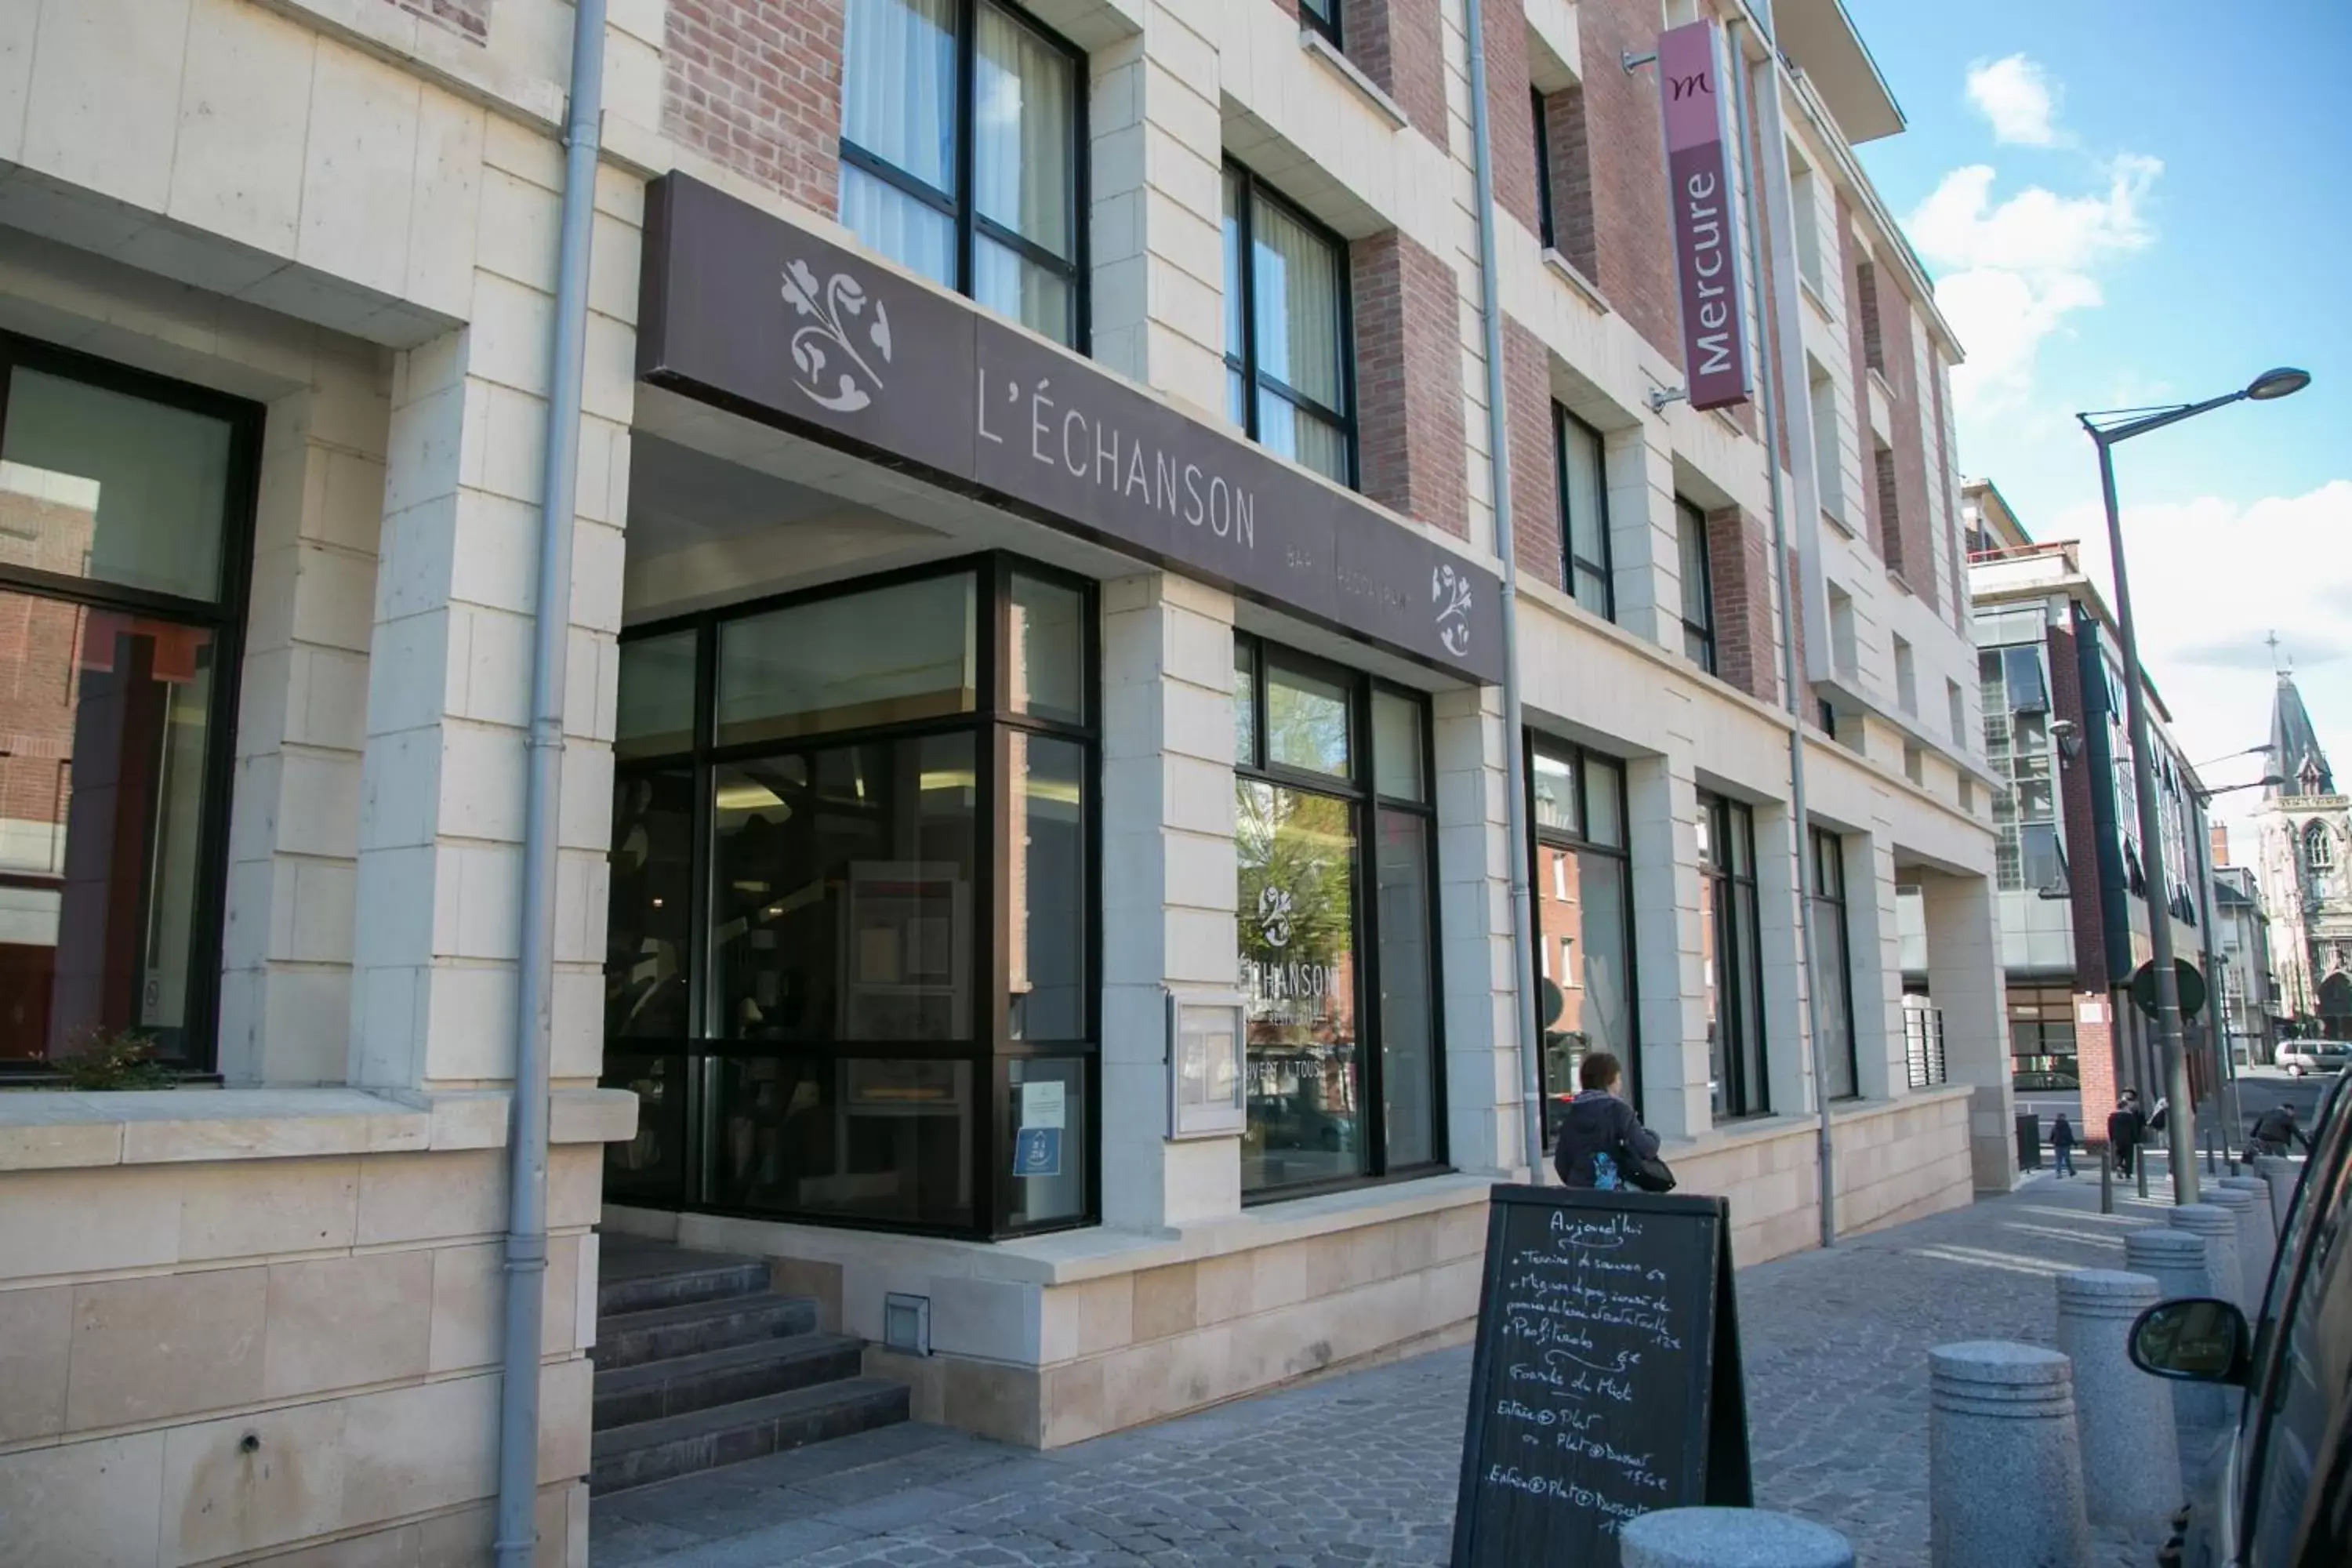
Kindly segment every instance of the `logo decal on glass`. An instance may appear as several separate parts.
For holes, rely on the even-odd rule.
[[[848,273],[835,273],[820,287],[815,273],[804,260],[793,259],[784,270],[782,293],[800,315],[815,319],[793,331],[790,351],[800,377],[799,389],[818,405],[840,413],[856,412],[868,406],[886,384],[877,365],[890,365],[894,349],[887,310],[878,300],[871,300],[872,321],[859,324],[870,303],[865,287]],[[861,334],[870,346],[872,359],[852,339]],[[835,363],[835,351],[845,363]]]
[[[1257,918],[1260,925],[1262,938],[1268,946],[1278,948],[1286,947],[1292,934],[1293,896],[1286,889],[1270,886],[1262,889],[1258,900]]]
[[[1452,565],[1441,564],[1432,570],[1431,600],[1439,606],[1435,617],[1441,642],[1456,658],[1467,656],[1471,639],[1468,616],[1473,605],[1472,584],[1466,574],[1457,573]]]

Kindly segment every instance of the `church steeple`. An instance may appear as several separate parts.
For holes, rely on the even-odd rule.
[[[2271,770],[2285,783],[2266,792],[2270,796],[2327,795],[2336,793],[2332,770],[2290,672],[2279,672],[2271,736]]]

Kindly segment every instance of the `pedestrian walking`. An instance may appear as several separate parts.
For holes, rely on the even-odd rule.
[[[2258,1118],[2249,1133],[2256,1152],[2283,1156],[2290,1152],[2290,1144],[2300,1142],[2307,1153],[2310,1149],[2310,1140],[2300,1131],[2296,1112],[2291,1105],[2282,1104],[2272,1108]]]
[[[2138,1147],[2146,1123],[2140,1113],[2136,1090],[2125,1089],[2116,1109],[2107,1118],[2107,1137],[2118,1174],[2128,1179],[2132,1174]]]
[[[2073,1152],[2076,1142],[2075,1131],[2066,1114],[2062,1111],[2056,1116],[2050,1141],[2053,1151],[2055,1173],[2060,1177],[2070,1177],[2074,1174]]]
[[[1634,1110],[1618,1092],[1622,1078],[1621,1063],[1611,1052],[1596,1051],[1585,1055],[1578,1068],[1580,1090],[1565,1110],[1556,1140],[1555,1168],[1564,1186],[1617,1191],[1631,1185],[1637,1164],[1664,1169],[1656,1158],[1660,1145],[1657,1135],[1643,1126]]]

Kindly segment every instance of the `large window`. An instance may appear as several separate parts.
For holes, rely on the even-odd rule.
[[[0,1070],[47,1071],[61,1058],[131,1036],[173,1068],[204,1071],[214,1064],[232,729],[261,411],[250,405],[16,340],[0,338]]]
[[[2067,986],[2011,985],[2006,994],[2013,1062],[2013,1087],[2020,1090],[2044,1091],[2079,1088],[2079,1073],[2074,999]]]
[[[1530,124],[1534,145],[1539,244],[1547,249],[1556,248],[1557,244],[1550,149],[1549,117],[1544,94],[1540,89],[1530,87]]]
[[[851,0],[845,16],[841,143],[841,217],[862,243],[1058,342],[1085,347],[1083,58],[999,0]]]
[[[1431,768],[1426,704],[1419,698],[1244,636],[1235,641],[1238,913],[1241,986],[1247,1006],[1248,1093],[1242,1176],[1245,1195],[1274,1195],[1430,1167],[1443,1161]]]
[[[1097,1212],[1093,1150],[1096,1041],[1094,605],[1087,585],[1001,557],[646,627],[622,644],[605,1013],[609,1080],[637,1089],[643,1107],[639,1138],[609,1152],[608,1184],[616,1194],[689,1207],[876,1226],[1000,1234],[1081,1223]]]
[[[1811,978],[1823,1092],[1832,1100],[1858,1096],[1850,932],[1842,838],[1835,835],[1814,828],[1810,836],[1812,858],[1811,921],[1812,960]]]
[[[1759,913],[1751,812],[1744,805],[1703,794],[1698,796],[1697,832],[1700,869],[1703,1001],[1708,1046],[1712,1111],[1718,1121],[1766,1113],[1769,1110],[1761,994],[1761,968],[1758,940]]]
[[[2070,886],[2059,821],[2048,693],[2039,648],[2027,645],[1981,650],[1979,667],[1987,759],[1999,783],[1992,797],[1996,840],[1996,882],[2001,890],[2035,892],[2051,899],[2068,897]]]
[[[1678,498],[1675,503],[1681,580],[1681,610],[1686,658],[1712,675],[1717,669],[1716,636],[1706,521],[1697,506]]]
[[[1633,941],[1623,764],[1549,737],[1530,735],[1528,744],[1538,1022],[1543,1047],[1540,1061],[1548,1142],[1576,1089],[1578,1066],[1590,1051],[1608,1051],[1624,1063],[1627,1093],[1639,1108],[1642,1090],[1638,1032],[1633,1007]]]
[[[1247,171],[1228,163],[1223,172],[1223,275],[1229,417],[1265,447],[1347,486],[1356,482],[1347,252],[1343,242],[1272,194]]]
[[[1582,607],[1607,619],[1614,619],[1613,584],[1607,505],[1603,440],[1600,433],[1555,404],[1554,415],[1562,552],[1561,584]]]

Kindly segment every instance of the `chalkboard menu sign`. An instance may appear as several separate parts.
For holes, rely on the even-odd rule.
[[[1747,1425],[1730,1267],[1727,1208],[1723,1198],[1499,1184],[1493,1191],[1454,1537],[1453,1568],[1618,1568],[1618,1534],[1629,1520],[1655,1510],[1698,1505],[1750,1506]]]

